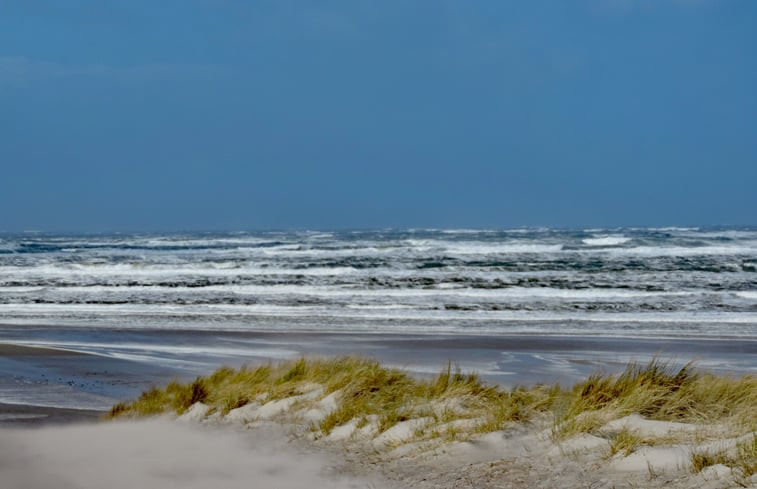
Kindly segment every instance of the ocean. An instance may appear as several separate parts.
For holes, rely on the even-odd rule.
[[[0,322],[138,328],[190,328],[224,330],[453,333],[518,333],[658,336],[757,337],[757,230],[749,229],[667,229],[570,230],[532,229],[500,231],[436,230],[329,232],[204,233],[125,235],[70,235],[24,234],[0,238]]]
[[[351,353],[357,344],[374,342],[374,353],[405,365],[413,363],[413,352],[386,342],[388,338],[411,338],[417,345],[443,338],[451,349],[467,338],[511,339],[534,338],[559,344],[580,338],[606,343],[630,338],[648,354],[681,341],[709,341],[724,351],[757,341],[757,228],[631,228],[578,230],[533,228],[506,230],[411,230],[113,234],[68,235],[36,233],[0,234],[0,341],[25,345],[60,347],[108,357],[195,372],[238,358],[287,358],[304,353]],[[502,364],[493,368],[491,359],[471,348],[459,353],[466,366],[488,372],[511,372]],[[737,370],[757,370],[753,350],[739,351]],[[433,361],[454,356],[454,350],[443,350]],[[514,354],[502,346],[496,351],[501,359]],[[597,354],[611,350],[595,345],[591,351]],[[544,354],[535,347],[532,357]]]

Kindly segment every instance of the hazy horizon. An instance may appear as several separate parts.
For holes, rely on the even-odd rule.
[[[395,226],[373,227],[313,228],[305,227],[271,228],[228,229],[222,228],[214,229],[210,228],[202,229],[144,229],[58,230],[29,229],[23,230],[0,230],[0,235],[22,235],[26,234],[55,235],[114,235],[165,234],[170,235],[193,234],[222,234],[227,235],[265,233],[304,233],[333,232],[337,233],[394,231],[399,232],[416,232],[435,231],[454,232],[458,231],[485,232],[501,232],[525,230],[548,230],[586,232],[619,232],[625,230],[659,230],[657,231],[694,229],[701,230],[750,230],[757,229],[757,224],[722,224],[702,225],[688,224],[686,225],[653,225],[579,226],[560,226],[530,225],[503,227],[429,227],[413,226],[403,227]]]

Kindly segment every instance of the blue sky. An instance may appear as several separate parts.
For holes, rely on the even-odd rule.
[[[0,230],[95,231],[291,228],[462,227],[757,224],[757,2],[704,0],[450,1],[324,1],[320,2],[205,0],[159,1],[0,1]]]

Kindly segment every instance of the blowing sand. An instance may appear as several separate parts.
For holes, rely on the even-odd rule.
[[[447,371],[432,380],[414,380],[397,371],[387,370],[368,360],[343,358],[328,360],[305,360],[241,370],[225,369],[183,385],[175,383],[147,392],[132,404],[118,404],[110,411],[117,421],[51,426],[0,428],[0,489],[77,488],[333,488],[362,487],[385,488],[603,488],[718,489],[757,486],[754,452],[741,458],[751,466],[746,470],[735,458],[743,447],[756,449],[753,412],[755,380],[689,376],[690,370],[670,370],[654,363],[640,369],[629,365],[630,374],[590,381],[586,395],[540,388],[507,392],[487,388],[473,377]],[[534,408],[548,401],[583,402],[596,392],[610,392],[611,386],[636,385],[629,378],[647,379],[628,394],[636,399],[653,386],[677,385],[663,397],[687,392],[689,402],[706,407],[709,394],[727,393],[728,409],[741,416],[716,420],[692,417],[680,421],[648,419],[638,414],[622,415],[619,410],[585,411],[568,418],[555,418],[555,411]],[[51,416],[47,409],[6,406],[5,416],[19,418]],[[709,457],[706,463],[696,463],[698,454]]]
[[[166,419],[145,420],[30,429],[5,429],[0,431],[0,486],[4,489],[104,489],[177,488],[187,489],[286,488],[329,488],[382,487],[372,478],[341,475],[335,471],[335,460],[325,454],[316,454],[288,442],[283,428],[270,426],[252,432],[174,422]]]
[[[355,437],[337,442],[326,440],[312,441],[279,422],[270,421],[252,424],[181,420],[164,416],[159,418],[37,428],[8,428],[0,430],[0,484],[3,489],[93,489],[180,488],[184,489],[233,488],[446,488],[696,488],[719,489],[735,486],[735,481],[727,467],[714,466],[694,475],[682,465],[687,447],[657,447],[641,450],[629,456],[606,460],[606,445],[582,434],[557,446],[545,432],[533,427],[486,434],[463,443],[448,443],[425,452],[420,446],[407,445],[404,450],[365,450],[365,441]],[[739,483],[755,486],[754,478]],[[639,419],[633,423],[650,428]]]

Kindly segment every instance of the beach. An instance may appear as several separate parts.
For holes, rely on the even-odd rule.
[[[107,487],[121,489],[144,488],[215,487],[226,489],[256,487],[307,488],[362,488],[391,489],[409,487],[433,488],[438,487],[463,488],[541,487],[550,488],[633,487],[718,488],[733,487],[731,481],[717,475],[695,476],[668,472],[653,476],[647,472],[612,472],[602,468],[602,459],[580,454],[566,458],[553,455],[547,457],[536,454],[514,456],[491,450],[491,457],[502,457],[497,460],[467,460],[458,453],[429,460],[411,458],[380,463],[320,446],[315,447],[292,441],[286,433],[272,426],[254,431],[194,426],[163,420],[147,420],[94,425],[82,424],[30,429],[0,428],[0,469],[4,488],[32,488],[93,489]]]
[[[260,487],[302,488],[311,487],[353,488],[362,487],[381,487],[369,476],[357,477],[327,472],[336,465],[333,455],[326,453],[315,453],[289,442],[285,431],[272,428],[254,433],[186,426],[164,420],[100,424],[80,424],[30,429],[0,428],[0,478],[5,489],[28,488],[94,489],[106,487],[117,489],[150,488],[196,488],[215,487],[225,489]]]
[[[589,434],[557,439],[552,418],[538,417],[528,423],[517,422],[458,441],[413,441],[425,424],[400,423],[382,435],[363,438],[350,422],[314,439],[310,421],[303,421],[303,401],[273,401],[256,414],[254,409],[241,417],[230,411],[225,422],[199,403],[181,416],[174,414],[106,422],[103,406],[138,397],[139,393],[171,381],[192,381],[198,363],[190,360],[191,369],[166,369],[162,365],[52,348],[4,344],[0,346],[4,386],[17,394],[27,392],[26,403],[0,404],[0,471],[7,487],[206,487],[248,487],[251,480],[278,487],[608,487],[725,488],[738,480],[729,468],[692,473],[689,468],[692,445],[673,445],[629,462],[606,458],[617,428],[602,428],[605,438]],[[510,338],[474,337],[433,338],[396,335],[369,337],[362,335],[292,335],[254,334],[241,337],[252,344],[257,355],[217,364],[255,368],[280,361],[277,352],[267,357],[260,350],[260,342],[292,350],[291,358],[333,358],[348,354],[379,359],[383,365],[399,367],[421,381],[434,378],[453,357],[463,369],[468,359],[506,358],[509,371],[482,375],[486,384],[507,386],[535,384],[524,379],[561,382],[568,387],[592,372],[615,373],[626,367],[626,357],[642,362],[658,357],[677,358],[673,365],[681,365],[694,356],[720,367],[719,374],[736,377],[747,372],[731,370],[754,355],[755,344],[696,340],[666,343],[616,339],[514,337]],[[709,427],[628,418],[627,423],[667,440],[693,429],[706,439]],[[712,446],[721,447],[740,439],[716,434]],[[301,396],[326,402],[325,393],[312,397],[307,391]],[[195,345],[201,345],[197,332],[191,334]],[[306,383],[304,389],[318,389],[316,384]],[[461,420],[458,429],[473,426]]]
[[[622,370],[631,361],[644,362],[659,357],[680,365],[693,361],[700,367],[716,373],[736,375],[756,373],[757,341],[749,340],[612,338],[516,335],[487,336],[374,334],[262,333],[176,331],[132,332],[141,342],[133,341],[131,352],[122,354],[124,343],[129,343],[129,331],[99,332],[97,341],[102,345],[113,344],[114,355],[49,347],[45,328],[37,327],[38,337],[26,341],[23,346],[11,343],[0,344],[0,403],[95,410],[103,411],[121,400],[133,398],[152,386],[165,384],[171,380],[190,380],[222,366],[258,365],[266,362],[305,357],[354,355],[377,359],[385,365],[400,368],[420,377],[435,375],[450,362],[465,371],[476,372],[489,382],[505,386],[561,383],[567,387],[595,372],[612,373]],[[28,334],[28,326],[0,326],[0,331],[22,330]],[[63,333],[67,329],[59,326],[51,335]],[[70,334],[83,335],[77,328]],[[70,348],[71,341],[61,343]],[[182,345],[191,345],[189,352]]]
[[[626,0],[434,2],[42,1],[0,0],[0,489],[348,489],[757,489],[757,1]]]
[[[732,451],[748,442],[737,428],[724,433],[691,413],[680,423],[662,411],[650,419],[620,406],[570,433],[559,404],[577,403],[572,387],[598,375],[609,380],[632,364],[647,365],[658,359],[675,371],[692,362],[697,370],[727,382],[757,373],[757,323],[754,281],[757,233],[749,229],[677,229],[456,231],[316,232],[118,236],[4,236],[0,264],[0,418],[3,480],[15,487],[45,487],[58,480],[58,487],[169,487],[194,484],[244,488],[245,481],[259,480],[278,487],[584,487],[726,487],[732,483],[752,483],[735,468],[734,454],[721,455],[731,466],[692,470],[692,454],[706,443],[723,443]],[[230,404],[154,406],[162,415],[105,421],[110,409],[171,385],[188,385],[222,367],[252,369],[281,363],[346,358],[366,359],[409,376],[412,382],[433,382],[445,368],[474,375],[509,400],[521,389],[541,395],[553,386],[563,399],[548,409],[524,403],[523,418],[481,422],[482,407],[454,414],[423,411],[400,413],[395,424],[361,439],[357,425],[373,426],[375,413],[334,426],[313,424],[313,416],[339,405],[339,389],[328,391],[322,381],[294,383],[288,391],[259,392],[260,402],[241,396]],[[628,454],[613,452],[620,440],[640,430],[650,436],[635,438]],[[117,467],[125,458],[135,470],[130,480]],[[41,460],[44,470],[29,469]]]
[[[362,428],[354,419],[327,429],[321,422],[352,397],[342,395],[349,385],[337,390],[307,378],[310,367],[299,368],[299,360],[282,365],[277,375],[276,390],[256,395],[257,401],[221,410],[208,403],[214,393],[204,390],[200,401],[189,400],[181,410],[107,420],[106,412],[17,405],[0,405],[0,473],[5,487],[62,487],[66,488],[113,487],[217,487],[228,488],[255,487],[374,487],[378,488],[431,487],[584,487],[723,488],[757,483],[757,478],[721,464],[692,470],[692,453],[722,453],[755,443],[752,433],[741,434],[736,425],[658,421],[635,415],[606,419],[591,433],[575,433],[546,413],[520,414],[514,419],[485,428],[489,424],[473,412],[466,414],[467,395],[453,387],[433,388],[442,396],[428,405],[440,407],[433,416],[408,413],[409,418],[381,429],[378,416],[370,415]],[[65,352],[5,345],[5,353],[28,358],[67,356]],[[308,362],[332,362],[348,382],[360,378],[350,370],[368,360],[325,358]],[[639,446],[632,451],[615,453],[618,439],[626,432],[638,433]],[[270,368],[277,363],[246,367],[253,377]],[[463,375],[460,386],[473,392],[483,392]],[[419,376],[417,382],[439,386],[437,377]],[[406,406],[417,405],[423,413],[425,409],[415,401],[402,401]],[[341,381],[328,375],[323,380],[343,385]],[[678,379],[677,366],[669,370]],[[385,388],[378,380],[377,391]]]

